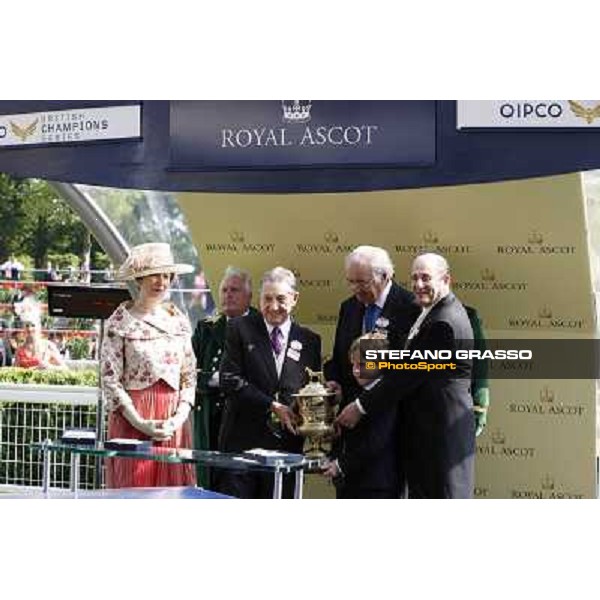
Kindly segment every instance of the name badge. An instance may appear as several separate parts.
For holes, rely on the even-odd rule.
[[[295,361],[299,361],[300,357],[300,352],[291,348],[289,348],[287,352],[287,356],[291,359]]]

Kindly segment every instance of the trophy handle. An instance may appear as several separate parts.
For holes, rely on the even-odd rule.
[[[305,370],[311,383],[316,382],[320,382],[318,383],[324,384],[324,376],[323,371],[313,371],[310,367],[306,366]]]

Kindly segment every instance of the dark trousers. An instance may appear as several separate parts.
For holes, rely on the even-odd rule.
[[[347,486],[336,487],[336,499],[397,499],[401,497],[397,489],[380,489],[354,488]]]
[[[214,469],[213,471],[215,482],[215,491],[224,494],[238,498],[249,499],[273,499],[274,477],[273,473],[242,471],[232,470]],[[294,497],[295,478],[295,474],[288,474],[283,476],[282,497],[290,499]]]

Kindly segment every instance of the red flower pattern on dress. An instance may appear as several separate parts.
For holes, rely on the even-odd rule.
[[[111,409],[130,401],[126,390],[141,389],[148,387],[160,379],[164,380],[171,388],[180,392],[181,399],[193,405],[195,392],[195,376],[196,362],[191,343],[191,329],[188,319],[173,306],[143,321],[131,316],[126,303],[119,306],[106,323],[107,333],[103,346],[101,360],[105,395]]]

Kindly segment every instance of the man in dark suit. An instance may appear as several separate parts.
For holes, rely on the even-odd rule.
[[[321,340],[317,334],[291,320],[291,314],[298,301],[295,275],[284,267],[277,267],[264,274],[261,284],[260,303],[261,314],[251,314],[231,320],[227,326],[225,346],[220,368],[221,384],[227,395],[219,442],[219,450],[231,452],[239,452],[258,447],[301,454],[304,440],[294,432],[294,415],[290,408],[294,394],[308,382],[306,367],[319,371],[321,364]],[[220,477],[219,492],[242,498],[272,498],[273,477],[268,474],[244,471],[223,471]],[[293,476],[284,476],[283,497],[292,497],[294,484]]]
[[[364,334],[375,330],[387,334],[391,348],[396,347],[403,342],[419,312],[412,294],[393,281],[394,267],[387,251],[382,248],[371,246],[359,246],[346,256],[345,263],[346,280],[354,295],[341,304],[337,324],[332,358],[324,366],[325,376],[330,387],[342,395],[341,405],[344,406],[353,400],[360,389],[352,372],[352,366],[349,356],[349,349],[354,340]]]
[[[259,313],[250,304],[252,296],[252,283],[249,273],[229,265],[225,271],[218,289],[220,312],[216,315],[199,321],[192,336],[192,345],[196,356],[198,370],[194,419],[194,448],[205,450],[218,450],[218,437],[225,398],[219,382],[219,367],[225,340],[226,325],[229,319],[252,312]],[[214,476],[205,467],[197,465],[197,477],[199,485],[213,489],[217,486]]]
[[[470,393],[472,360],[452,358],[457,370],[431,373],[423,371],[395,371],[383,379],[392,399],[403,404],[403,417],[406,421],[400,446],[405,465],[409,498],[472,498],[474,489],[475,425],[473,414],[473,403]],[[423,254],[414,260],[411,273],[412,285],[421,313],[411,328],[404,348],[411,350],[450,350],[454,358],[456,349],[473,349],[473,333],[465,309],[450,290],[450,274],[447,261],[438,254]],[[362,413],[386,411],[386,403],[376,402],[373,394],[366,390],[356,401],[346,407],[338,417],[338,425],[352,427],[360,420]]]

